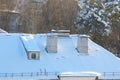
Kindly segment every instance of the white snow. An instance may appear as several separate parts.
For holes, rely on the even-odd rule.
[[[94,15],[97,19],[97,21],[102,22],[106,27],[109,26],[108,22],[107,22],[103,20],[102,19],[99,15],[95,14]]]
[[[81,6],[82,8],[85,4],[85,2],[84,4],[85,0],[78,0],[80,8]]]
[[[103,6],[100,8],[98,7],[101,7],[97,3],[96,1],[88,0],[79,0],[79,3],[78,4],[82,6],[82,9],[79,11],[77,21],[80,22],[76,25],[80,24],[81,25],[86,25],[86,23],[89,23],[87,25],[89,25],[92,20],[90,19],[92,19],[96,20],[97,17],[97,20],[97,21],[104,24],[104,31],[106,31],[102,33],[106,33],[107,36],[108,34],[112,31],[108,29],[111,29],[112,26],[109,24],[111,21],[108,17],[109,17],[114,14],[120,11],[120,0],[109,0],[111,1],[107,0],[102,0],[100,4]],[[94,4],[92,5],[95,7],[91,7],[90,5],[90,2]],[[91,17],[94,13],[94,17],[96,18],[91,18]],[[111,28],[107,29],[105,28],[109,26],[109,27]]]
[[[7,34],[8,32],[0,28],[0,33]]]
[[[78,53],[76,49],[78,35],[72,35],[69,37],[59,37],[58,40],[58,52],[56,53],[47,53],[46,50],[46,42],[47,34],[37,34],[33,36],[32,36],[36,42],[39,49],[41,51],[40,56],[40,60],[28,60],[27,57],[25,49],[20,38],[22,36],[26,34],[10,34],[8,35],[4,34],[0,34],[0,73],[14,73],[39,72],[56,72],[60,73],[69,72],[94,72],[98,73],[102,75],[104,71],[105,72],[120,72],[120,60],[111,53],[95,43],[89,39],[89,53],[87,54],[82,53]],[[27,38],[28,40],[30,39],[28,38]],[[120,76],[116,76],[119,77],[120,77]]]
[[[22,41],[24,46],[25,46],[25,50],[26,49],[29,51],[39,51],[40,53],[40,51],[35,40],[33,35],[24,35],[20,37]]]
[[[95,72],[63,72],[65,73],[61,73],[60,76],[100,76],[102,74]]]

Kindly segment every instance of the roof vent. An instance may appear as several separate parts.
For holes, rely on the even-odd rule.
[[[26,36],[22,36],[20,37],[22,41],[24,47],[27,53],[28,59],[31,60],[38,60],[39,59],[40,51],[33,36],[31,35],[24,35]]]
[[[88,42],[89,36],[85,35],[80,35],[78,36],[77,45],[77,49],[79,53],[88,53]]]
[[[55,34],[51,33],[47,35],[47,47],[46,48],[48,53],[57,53],[57,36]]]
[[[70,30],[51,30],[52,33],[56,33],[58,35],[56,36],[65,37],[69,37],[70,33]]]

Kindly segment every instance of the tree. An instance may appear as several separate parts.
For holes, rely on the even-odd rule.
[[[28,25],[21,25],[24,26],[29,27],[25,29],[28,29],[24,31],[35,33],[42,32],[48,32],[52,29],[70,29],[73,25],[74,27],[74,20],[76,19],[79,6],[78,8],[78,2],[75,0],[49,0],[45,2],[41,1],[41,2],[29,0],[26,0],[26,4],[25,2],[24,7],[22,11],[21,12],[21,16],[22,16],[20,20],[20,23],[24,23],[23,22],[28,20],[28,23],[32,23],[29,25],[26,23]],[[30,28],[32,29],[29,29]]]
[[[79,26],[80,28],[82,24],[83,25],[88,28],[87,34],[88,33],[89,34],[93,32],[93,33],[97,31],[96,30],[100,32],[101,32],[101,29],[103,32],[104,27],[104,23],[101,21],[104,21],[105,22],[101,15],[103,11],[104,8],[102,4],[101,0],[86,0],[85,2],[85,6],[83,6],[83,7],[79,14],[79,18],[77,20],[76,24],[77,24],[81,25]]]
[[[74,0],[48,0],[46,4],[43,9],[44,14],[43,14],[45,18],[46,24],[50,29],[48,30],[53,29],[71,29],[72,26],[74,26],[74,22],[77,16],[78,8],[79,10],[78,3],[78,2]]]
[[[86,32],[82,32],[82,33],[86,33],[90,35],[91,35],[91,39],[100,45],[107,49],[115,54],[118,54],[120,49],[119,46],[120,48],[119,42],[120,44],[120,26],[119,28],[120,22],[120,1],[118,0],[85,0],[85,6],[83,6],[83,8],[80,12],[79,16],[76,23],[76,24],[80,26],[76,26],[79,27],[81,27],[79,31],[80,31],[80,34],[82,30]]]

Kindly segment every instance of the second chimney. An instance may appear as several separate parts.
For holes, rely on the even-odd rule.
[[[52,34],[48,34],[47,39],[47,47],[46,48],[48,53],[57,53],[57,36],[56,35],[51,33]]]
[[[77,49],[79,53],[88,53],[88,42],[89,36],[85,35],[80,35],[78,36],[77,45]]]

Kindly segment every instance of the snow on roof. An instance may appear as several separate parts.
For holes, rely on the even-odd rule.
[[[78,35],[78,37],[85,38],[89,38],[90,36],[83,34],[85,35]]]
[[[96,72],[64,72],[66,73],[62,73],[58,76],[99,76],[102,75]]]
[[[40,53],[40,51],[35,40],[33,35],[22,35],[24,36],[20,36],[21,40],[22,40],[23,44],[24,45],[26,50],[29,51],[39,51]]]
[[[45,50],[46,46],[47,34],[36,34],[33,36],[32,37],[28,36],[23,36],[23,34],[11,34],[7,35],[3,34],[0,34],[0,73],[16,73],[33,72],[37,72],[42,71],[43,73],[45,69],[48,72],[57,72],[61,73],[66,72],[94,72],[98,73],[109,72],[120,72],[120,60],[111,53],[105,49],[95,43],[89,39],[88,43],[89,45],[89,49],[88,54],[80,53],[78,53],[76,49],[77,43],[78,35],[70,35],[70,37],[58,37],[58,52],[56,53],[47,53],[46,48]],[[32,40],[35,41],[38,46],[39,50],[41,51],[40,56],[40,60],[28,60],[27,57],[25,49],[20,38],[21,37],[26,40],[28,40],[28,42]],[[30,46],[34,47],[35,46],[29,45]]]
[[[0,33],[8,33],[8,32],[0,28]]]

